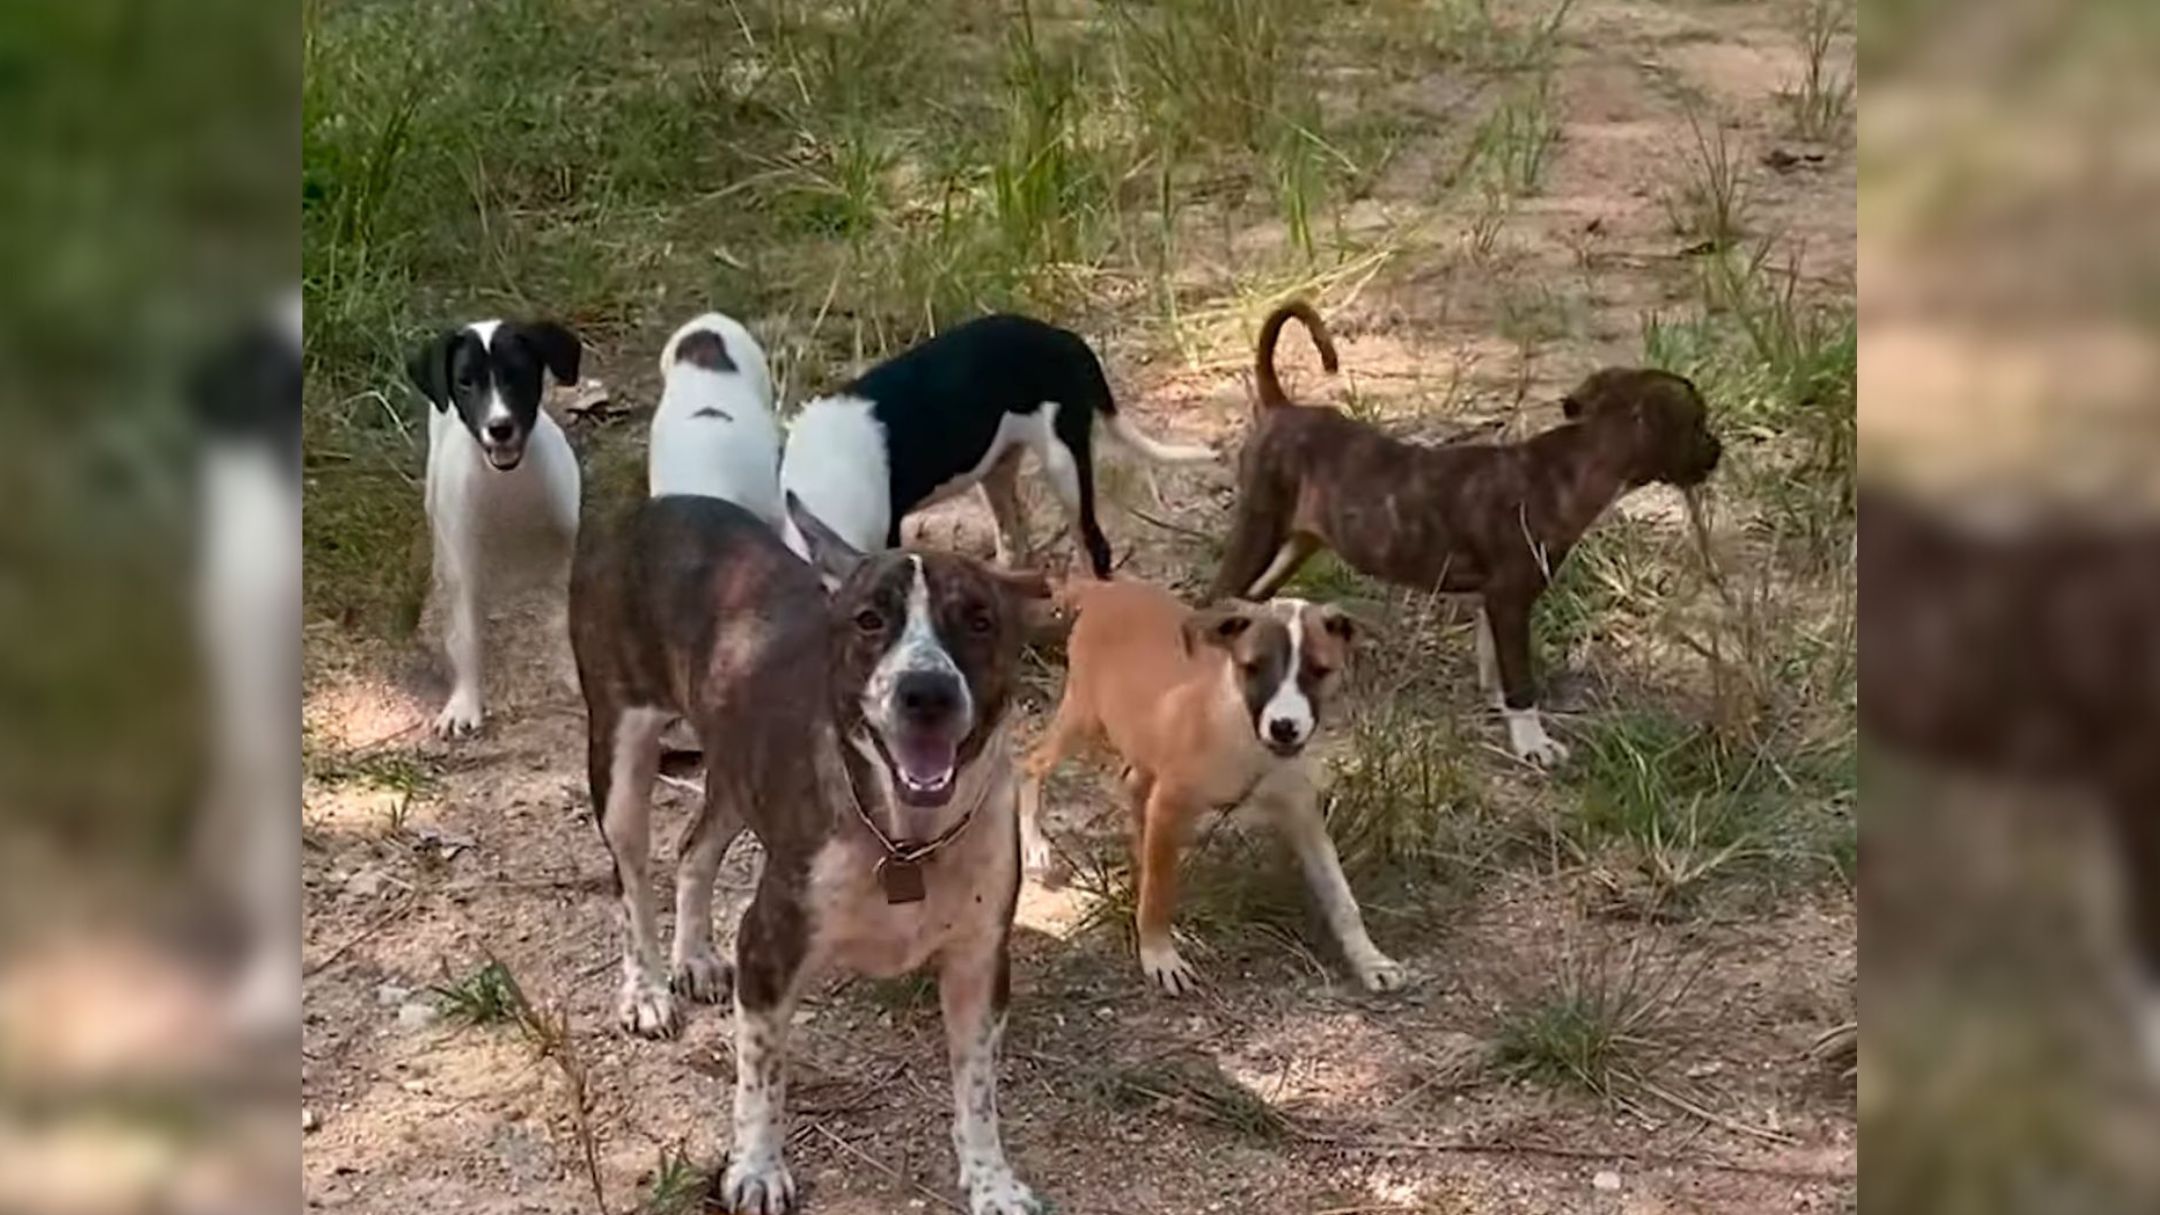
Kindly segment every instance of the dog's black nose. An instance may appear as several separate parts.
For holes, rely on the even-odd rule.
[[[917,724],[941,723],[957,713],[961,705],[962,690],[959,681],[951,675],[939,672],[909,672],[901,676],[895,685],[894,696],[899,715],[904,719]]]
[[[516,433],[516,424],[512,419],[500,418],[489,421],[485,427],[485,433],[488,439],[497,443],[506,443],[513,439]]]
[[[1271,740],[1278,743],[1289,744],[1297,741],[1298,726],[1294,721],[1284,718],[1278,718],[1268,722],[1268,733]]]

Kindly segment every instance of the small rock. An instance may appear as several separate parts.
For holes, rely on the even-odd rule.
[[[364,898],[371,898],[379,896],[390,882],[389,875],[379,867],[369,866],[355,873],[344,885],[345,892],[354,896]]]
[[[434,1004],[423,1001],[413,1001],[400,1006],[397,1015],[397,1023],[402,1029],[415,1030],[427,1028],[437,1023],[441,1017],[441,1012]]]
[[[1623,1184],[1619,1173],[1609,1170],[1597,1172],[1593,1179],[1593,1186],[1597,1191],[1611,1192],[1618,1191]]]
[[[303,1134],[312,1134],[320,1128],[320,1118],[313,1109],[303,1106],[301,1113],[301,1129]]]
[[[384,982],[376,988],[375,994],[378,1005],[382,1007],[393,1007],[401,1005],[409,999],[412,993],[410,988],[393,982]]]

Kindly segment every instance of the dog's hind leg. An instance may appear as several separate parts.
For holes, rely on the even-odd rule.
[[[1097,519],[1090,447],[1084,429],[1071,436],[1059,436],[1046,443],[1041,451],[1044,469],[1070,520],[1096,579],[1109,579],[1112,569],[1112,553]]]
[[[594,787],[603,833],[614,860],[625,944],[617,1016],[625,1031],[648,1037],[670,1037],[680,1027],[661,960],[650,870],[650,795],[658,769],[660,733],[674,714],[658,708],[632,707],[622,709],[612,722],[594,721],[589,742]]]
[[[996,1059],[1003,1031],[1009,992],[1009,962],[1006,943],[1001,935],[991,948],[949,952],[942,961],[939,977],[940,997],[948,1041],[954,1101],[953,1139],[958,1165],[960,1188],[967,1193],[970,1215],[1037,1215],[1042,1209],[1030,1190],[1015,1178],[1002,1148],[996,1101]]]
[[[979,484],[983,496],[995,523],[996,563],[1007,568],[1017,568],[1025,564],[1029,553],[1025,507],[1019,493],[1017,477],[1026,449],[1016,446],[991,465]]]
[[[707,769],[705,804],[686,829],[681,842],[676,878],[674,935],[671,952],[670,985],[674,992],[703,1003],[717,1003],[727,995],[730,977],[729,968],[714,948],[712,928],[712,899],[717,870],[744,825],[726,774]]]
[[[1303,774],[1286,769],[1281,776],[1264,784],[1253,796],[1267,807],[1299,861],[1307,883],[1355,976],[1367,991],[1386,991],[1402,986],[1407,976],[1404,967],[1380,952],[1369,938],[1319,809],[1317,791]]]

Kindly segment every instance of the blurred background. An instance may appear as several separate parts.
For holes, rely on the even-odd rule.
[[[1865,1205],[1887,1212],[2148,1211],[2159,1205],[2160,992],[2149,951],[2159,942],[2160,792],[2150,755],[2159,739],[2160,347],[2155,344],[2160,281],[2160,7],[2138,1],[1870,0],[1862,5],[1861,226],[1862,646],[1864,1015],[1861,1093]]]
[[[226,812],[250,799],[215,794],[214,781],[233,782],[231,695],[212,696],[198,606],[220,580],[224,607],[275,608],[277,547],[297,548],[297,517],[285,539],[268,512],[256,510],[255,556],[211,574],[206,468],[218,463],[191,403],[224,418],[228,437],[276,415],[280,391],[297,430],[297,367],[236,345],[297,284],[298,22],[293,7],[242,0],[169,3],[24,1],[0,10],[0,129],[7,131],[8,167],[0,177],[0,320],[0,482],[8,506],[0,515],[0,1211],[292,1211],[297,1203],[296,1024],[278,1025],[276,983],[249,1014],[239,988],[255,944],[237,860],[263,835]],[[256,807],[275,755],[297,748],[297,721],[251,729]],[[296,776],[282,797],[291,816]]]

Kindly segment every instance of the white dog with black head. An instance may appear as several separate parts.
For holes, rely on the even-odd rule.
[[[578,337],[557,323],[485,320],[442,332],[409,357],[407,373],[431,404],[425,502],[432,541],[435,579],[446,606],[445,646],[454,678],[450,697],[433,724],[445,739],[469,734],[482,724],[482,596],[505,570],[499,557],[537,538],[549,551],[546,569],[564,586],[578,526],[581,480],[576,458],[561,427],[540,408],[547,377],[564,386],[577,384],[582,351]]]

